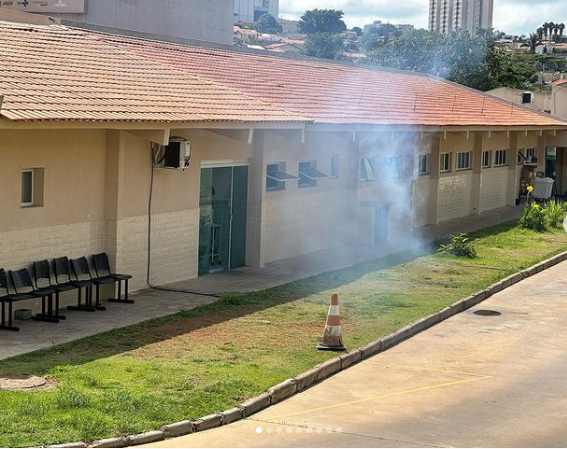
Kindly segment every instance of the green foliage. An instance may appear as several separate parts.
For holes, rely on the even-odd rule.
[[[528,36],[528,37],[524,42],[524,44],[522,44],[522,47],[528,47],[529,49],[529,53],[531,54],[535,54],[536,52],[537,47],[542,44],[541,40],[537,33],[533,33]]]
[[[267,13],[260,16],[255,26],[256,30],[261,33],[276,34],[283,32],[283,27],[278,23],[275,17],[268,13]]]
[[[356,32],[357,36],[359,36],[359,37],[363,35],[363,31],[361,27],[356,26],[351,29],[353,30],[351,31]]]
[[[524,89],[537,75],[537,63],[532,55],[518,55],[497,49],[494,45],[497,35],[489,30],[484,30],[471,36],[467,31],[460,31],[446,35],[425,30],[414,30],[377,49],[370,57],[377,64],[393,68],[431,74],[473,88],[485,91],[504,86]]]
[[[540,206],[536,203],[531,203],[529,202],[524,205],[523,214],[519,221],[521,226],[527,229],[534,230],[538,232],[542,232],[546,231],[548,222],[546,210]]]
[[[370,28],[363,36],[363,41],[366,51],[374,51],[383,45],[387,45],[392,38],[396,38],[402,35],[401,31],[394,26],[390,24],[383,24]]]
[[[303,34],[312,35],[321,33],[339,34],[347,30],[346,23],[342,20],[344,15],[343,11],[331,9],[314,9],[305,12],[301,17],[298,24],[298,31]]]
[[[450,242],[447,244],[441,244],[438,250],[439,253],[448,254],[454,255],[460,257],[476,258],[477,254],[476,250],[473,246],[466,234],[459,234],[450,236]]]
[[[565,208],[565,203],[561,203],[555,200],[552,200],[547,203],[545,207],[545,211],[547,216],[547,221],[550,227],[555,228],[561,228],[566,215]]]
[[[344,43],[342,36],[338,34],[318,32],[320,33],[308,35],[305,41],[304,54],[308,56],[329,59],[343,59]]]

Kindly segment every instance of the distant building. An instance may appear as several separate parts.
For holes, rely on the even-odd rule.
[[[41,13],[60,18],[63,24],[85,28],[97,29],[119,34],[128,34],[141,37],[151,36],[163,40],[197,40],[232,45],[232,24],[233,0],[143,0],[43,0],[41,1],[0,1],[0,7],[35,13]]]
[[[399,30],[402,34],[405,34],[415,29],[415,26],[410,24],[390,24]],[[373,28],[379,28],[384,25],[386,25],[386,23],[385,23],[380,20],[375,20],[372,24],[368,24],[363,26],[363,32],[366,33],[372,29]]]
[[[268,13],[277,18],[279,14],[279,0],[234,0],[234,22],[256,22],[261,15]]]
[[[430,0],[429,21],[429,30],[447,34],[452,31],[463,30],[472,32],[477,29],[483,29],[492,28],[493,18],[493,8],[494,0]]]
[[[299,22],[300,21],[295,20],[291,20],[280,18],[278,18],[278,22],[282,27],[282,35],[286,36],[299,34],[298,28]]]

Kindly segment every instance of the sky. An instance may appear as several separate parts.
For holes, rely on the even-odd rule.
[[[412,24],[419,28],[426,28],[429,5],[429,0],[405,0],[401,1],[391,0],[280,0],[280,15],[285,18],[296,19],[306,10],[315,8],[328,9],[342,9],[345,13],[345,21],[349,27],[360,26],[378,20],[399,24],[404,23]],[[527,34],[534,31],[545,22],[567,23],[567,11],[564,0],[494,0],[494,28],[510,34]]]

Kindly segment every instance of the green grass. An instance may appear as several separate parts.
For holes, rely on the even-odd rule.
[[[562,230],[539,233],[521,229],[513,222],[484,230],[470,235],[479,254],[477,259],[465,259],[434,253],[435,247],[426,254],[382,259],[252,294],[227,297],[214,304],[99,335],[68,344],[0,362],[0,374],[32,374],[57,378],[57,387],[34,392],[16,392],[0,391],[0,447],[13,447],[59,443],[77,440],[89,440],[156,429],[167,423],[198,417],[229,408],[285,379],[298,374],[335,355],[316,351],[315,346],[323,331],[330,293],[340,293],[344,338],[347,348],[354,348],[376,339],[485,287],[510,274],[567,249],[567,234]]]

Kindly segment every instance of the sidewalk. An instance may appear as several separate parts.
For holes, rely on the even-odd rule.
[[[150,319],[174,314],[184,309],[190,309],[214,302],[216,298],[183,293],[175,293],[150,290],[144,290],[131,296],[137,302],[132,305],[111,303],[105,304],[108,311],[92,313],[64,311],[68,319],[57,324],[38,322],[17,322],[21,332],[0,331],[0,360],[46,348],[111,330],[143,322]],[[167,287],[210,294],[241,293],[262,290],[330,271],[336,270],[411,249],[408,245],[415,244],[415,238],[403,241],[394,241],[378,246],[365,246],[347,250],[340,248],[288,259],[267,264],[265,268],[246,267],[173,284]],[[522,208],[508,207],[489,212],[481,216],[471,216],[420,229],[419,241],[424,244],[455,233],[469,232],[518,218]]]

